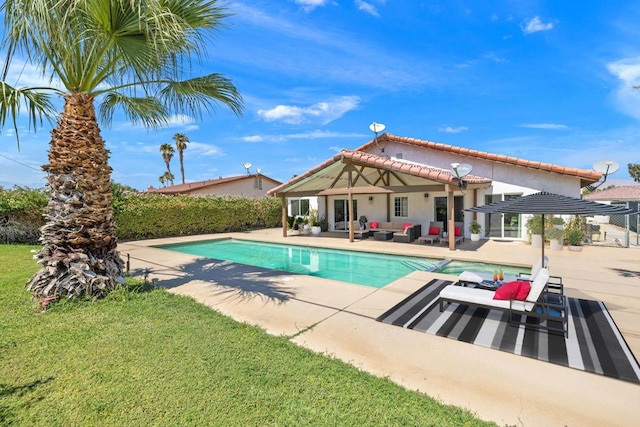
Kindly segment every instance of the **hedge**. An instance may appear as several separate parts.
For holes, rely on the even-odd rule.
[[[274,198],[253,198],[230,196],[174,196],[152,195],[137,193],[123,193],[117,184],[114,188],[114,205],[117,237],[121,240],[130,240],[237,231],[281,226],[281,200]],[[37,243],[39,234],[38,230],[45,222],[42,212],[48,200],[48,195],[45,191],[18,187],[11,190],[5,190],[0,187],[0,243]]]

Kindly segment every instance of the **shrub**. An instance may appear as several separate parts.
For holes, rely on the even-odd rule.
[[[45,219],[43,215],[43,211],[48,201],[48,194],[42,189],[32,189],[25,187],[15,187],[9,190],[5,190],[0,187],[0,242],[5,243],[37,243],[39,238],[39,228],[45,224]]]
[[[262,198],[256,199],[232,196],[172,196],[141,194],[130,194],[123,197],[122,203],[115,214],[116,226],[116,233],[119,239],[130,240],[175,236],[229,232],[277,226],[281,225],[281,201],[275,198]]]

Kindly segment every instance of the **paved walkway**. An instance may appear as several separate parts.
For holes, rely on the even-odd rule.
[[[294,275],[226,262],[215,261],[155,248],[153,245],[226,237],[359,250],[531,266],[539,259],[541,251],[519,242],[483,241],[478,243],[466,241],[455,251],[449,251],[447,247],[375,241],[371,239],[349,243],[346,236],[329,233],[318,237],[297,235],[283,238],[281,228],[249,232],[120,243],[119,249],[124,258],[129,253],[132,275],[140,275],[145,268],[153,269],[149,277],[173,292],[189,296],[237,320],[257,325],[271,334],[288,336],[294,342],[317,352],[341,359],[375,375],[387,377],[409,389],[421,391],[445,403],[469,409],[482,419],[491,420],[501,425],[546,426],[614,426],[637,425],[640,418],[640,386],[634,384],[499,351],[376,322],[375,318],[434,277],[456,279],[450,276],[424,272],[415,272],[380,289],[306,276]],[[568,296],[603,300],[636,357],[640,357],[640,249],[587,247],[582,252],[548,251],[551,273],[563,277]]]

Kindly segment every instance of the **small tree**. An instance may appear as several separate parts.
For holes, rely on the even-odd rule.
[[[174,154],[175,150],[171,144],[165,143],[160,146],[160,151],[163,159],[166,165],[167,171],[164,175],[166,180],[168,176],[173,176],[170,169],[170,162]],[[173,185],[173,178],[167,180]]]
[[[633,179],[636,182],[640,182],[640,163],[632,164],[634,163],[629,163],[628,166],[628,170],[629,174]]]

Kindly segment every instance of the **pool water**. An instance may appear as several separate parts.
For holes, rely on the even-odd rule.
[[[526,271],[521,269],[478,263],[466,263],[458,261],[449,262],[437,259],[341,250],[230,239],[224,239],[159,246],[160,248],[210,258],[230,261],[249,265],[330,279],[380,288],[414,271],[434,271],[449,274],[458,274],[457,270],[491,273],[496,269],[502,268],[506,275],[516,275],[518,271]]]

